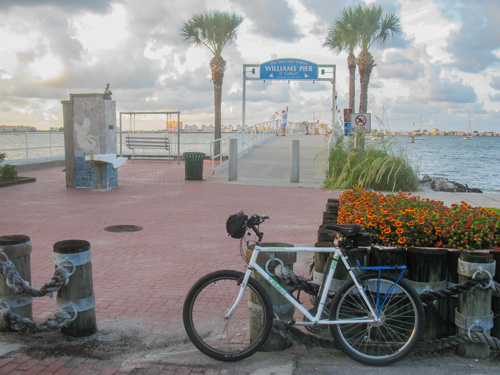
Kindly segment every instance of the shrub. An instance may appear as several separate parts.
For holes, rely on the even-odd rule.
[[[402,153],[396,154],[391,140],[380,140],[370,144],[363,153],[360,159],[360,148],[348,147],[341,142],[331,151],[329,162],[329,175],[326,180],[324,187],[328,189],[337,190],[349,189],[355,186],[363,188],[371,188],[380,191],[413,191],[418,190],[418,177],[409,163],[406,157]]]
[[[6,179],[13,179],[18,177],[17,167],[7,164],[5,165],[0,167],[0,177]],[[0,153],[0,163],[4,161],[5,160],[6,154],[4,153]]]
[[[358,187],[344,191],[340,201],[338,223],[356,223],[362,225],[367,232],[371,233],[373,244],[383,246],[416,247],[440,247],[472,250],[477,249],[500,249],[500,215],[486,208],[473,207],[464,202],[447,207],[442,202],[425,199],[406,193],[390,194],[386,195],[367,191]]]

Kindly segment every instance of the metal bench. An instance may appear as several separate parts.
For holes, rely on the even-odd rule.
[[[168,157],[170,157],[170,140],[167,138],[152,137],[142,136],[134,136],[126,135],[126,146],[133,151],[132,159],[135,156],[141,156],[139,155],[135,155],[134,151],[137,149],[161,149],[169,151]]]

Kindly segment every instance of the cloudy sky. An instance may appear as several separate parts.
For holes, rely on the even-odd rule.
[[[213,124],[213,88],[209,63],[212,56],[207,48],[188,46],[179,34],[182,24],[196,13],[213,9],[235,12],[243,16],[244,21],[239,28],[237,41],[222,52],[227,64],[223,89],[223,125],[241,124],[242,100],[242,64],[259,64],[275,59],[292,57],[320,64],[335,64],[337,68],[338,109],[347,107],[348,73],[345,53],[336,55],[322,46],[329,28],[345,6],[358,5],[362,0],[61,0],[0,0],[0,124],[34,125],[41,129],[62,126],[61,100],[68,100],[70,93],[102,92],[109,82],[118,111],[181,111],[181,120],[186,124]],[[368,110],[373,114],[372,127],[380,127],[375,117],[385,120],[391,130],[411,130],[422,125],[424,129],[464,130],[468,114],[474,130],[500,132],[500,0],[364,0],[368,4],[381,4],[386,12],[396,13],[400,17],[403,33],[386,44],[384,49],[371,48],[377,65],[372,74],[369,89]],[[290,121],[316,120],[331,123],[332,86],[328,82],[247,81],[247,125],[272,120],[274,112],[289,106]],[[355,100],[359,106],[359,86]]]

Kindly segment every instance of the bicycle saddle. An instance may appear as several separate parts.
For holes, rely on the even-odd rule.
[[[357,234],[362,232],[363,228],[360,225],[356,224],[324,224],[324,229],[336,231],[342,235],[347,237],[357,235]]]

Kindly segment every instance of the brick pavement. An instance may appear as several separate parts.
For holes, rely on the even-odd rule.
[[[57,240],[82,239],[91,242],[93,275],[99,339],[84,342],[81,347],[59,333],[28,336],[17,333],[5,333],[0,336],[0,344],[17,344],[22,348],[0,357],[0,375],[40,374],[216,374],[245,373],[242,367],[234,364],[222,365],[200,355],[188,341],[183,330],[181,313],[184,297],[194,281],[210,271],[225,268],[243,270],[243,264],[238,251],[239,241],[229,238],[225,231],[225,221],[229,214],[242,210],[248,213],[268,214],[271,218],[263,227],[266,241],[279,241],[295,243],[314,243],[327,199],[337,197],[338,193],[309,188],[277,187],[217,184],[200,181],[184,181],[184,164],[153,160],[134,160],[119,168],[119,188],[109,190],[69,189],[65,187],[65,175],[61,167],[21,173],[25,176],[35,177],[37,182],[0,189],[0,235],[24,234],[31,238],[33,250],[31,256],[32,284],[38,288],[53,275],[52,246]],[[41,322],[56,311],[55,300],[46,297],[34,299],[33,307],[34,320]],[[113,233],[105,231],[106,226],[128,224],[144,227],[142,231],[130,233]],[[111,352],[109,358],[98,359],[95,353],[85,357],[82,353],[96,344],[103,345],[102,353]],[[75,355],[66,355],[57,345],[75,349]],[[32,347],[46,347],[37,353]],[[152,360],[144,360],[143,356],[153,356]],[[205,178],[209,177],[205,166]]]

